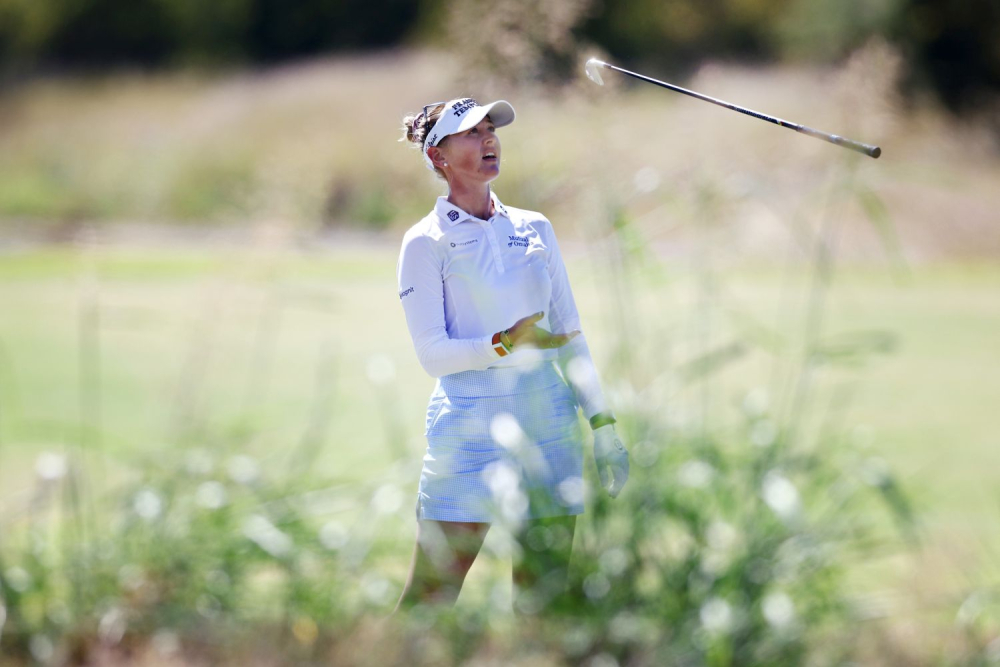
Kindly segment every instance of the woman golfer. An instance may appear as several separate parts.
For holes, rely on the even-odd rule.
[[[602,487],[615,498],[628,478],[628,455],[616,433],[580,323],[579,317],[552,225],[541,213],[504,206],[489,187],[500,172],[501,145],[495,130],[514,121],[514,109],[504,100],[481,106],[471,97],[425,106],[422,113],[404,118],[405,139],[421,148],[426,165],[448,184],[448,194],[438,198],[432,211],[405,234],[397,268],[399,292],[409,331],[421,366],[438,381],[429,401],[426,422],[427,449],[418,488],[418,535],[412,566],[397,608],[428,601],[454,602],[492,522],[501,522],[512,530],[521,548],[514,558],[515,606],[521,611],[538,610],[564,589],[577,514],[583,513],[582,435],[576,412],[581,407],[594,432],[594,452]]]

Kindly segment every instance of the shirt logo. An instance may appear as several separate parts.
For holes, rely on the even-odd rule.
[[[414,292],[414,287],[411,286],[405,290],[401,291],[399,294],[399,296],[401,300],[406,296],[413,292]]]
[[[455,243],[457,242],[451,242],[450,245],[453,248],[457,246],[464,246],[472,244],[477,243],[479,239],[471,239],[471,240]]]
[[[509,238],[508,247],[518,246],[516,247],[528,247],[529,243],[528,238],[524,236],[508,235],[508,240]]]
[[[454,210],[450,210],[447,215],[449,219],[453,222],[457,220],[460,216],[458,212]]]

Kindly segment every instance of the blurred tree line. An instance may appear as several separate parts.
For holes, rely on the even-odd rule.
[[[994,99],[1000,88],[1000,4],[997,0],[631,0],[493,0],[213,0],[0,0],[0,70],[7,79],[52,70],[96,70],[118,66],[164,67],[270,63],[321,53],[376,49],[412,43],[455,44],[464,32],[500,43],[499,57],[517,50],[504,49],[500,39],[531,46],[535,73],[549,80],[567,75],[575,47],[597,46],[624,64],[655,62],[658,70],[680,72],[706,57],[831,62],[841,58],[872,36],[879,35],[895,43],[910,65],[910,83],[935,90],[956,111]]]

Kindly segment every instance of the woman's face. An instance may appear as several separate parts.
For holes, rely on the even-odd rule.
[[[463,132],[448,136],[439,147],[443,161],[447,163],[443,168],[449,181],[457,180],[463,183],[487,183],[495,179],[500,174],[500,142],[492,122],[488,116],[477,125]]]

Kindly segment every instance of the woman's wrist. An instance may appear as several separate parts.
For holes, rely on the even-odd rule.
[[[500,340],[509,353],[513,348],[513,344],[509,336],[509,330],[505,330],[500,333]]]
[[[602,412],[592,416],[589,420],[592,430],[596,430],[603,426],[615,424],[616,420],[612,412]]]
[[[491,343],[492,347],[497,354],[501,357],[507,356],[510,352],[510,347],[506,345],[503,341],[501,332],[497,332],[492,336]]]

